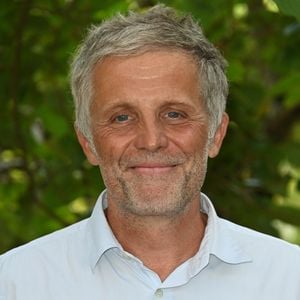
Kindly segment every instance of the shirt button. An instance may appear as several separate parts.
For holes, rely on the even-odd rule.
[[[155,296],[158,298],[162,298],[163,296],[163,290],[161,289],[157,289],[155,292]]]

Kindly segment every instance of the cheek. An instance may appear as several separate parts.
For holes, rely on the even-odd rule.
[[[169,140],[184,152],[184,153],[192,155],[198,152],[203,154],[208,145],[208,136],[206,127],[200,125],[198,126],[181,127],[176,128],[168,133]]]
[[[130,139],[127,135],[123,133],[122,135],[120,134],[99,134],[95,136],[95,145],[100,161],[100,165],[104,165],[111,164],[118,162],[120,158],[124,152],[128,147],[130,143]]]
[[[99,166],[102,177],[104,183],[107,187],[111,187],[116,185],[116,178],[119,177],[119,163],[121,154],[120,153],[120,149],[112,144],[104,143],[101,142],[101,145],[98,144],[97,152],[98,154],[99,162]]]

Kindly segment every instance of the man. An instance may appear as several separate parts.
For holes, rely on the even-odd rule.
[[[91,164],[99,166],[107,189],[100,196],[90,218],[4,254],[0,261],[0,299],[44,300],[51,299],[215,299],[286,299],[293,300],[300,299],[300,253],[299,247],[239,226],[218,217],[209,199],[200,192],[205,176],[208,157],[214,158],[219,152],[228,124],[225,106],[228,89],[225,73],[225,61],[215,47],[206,40],[197,24],[188,16],[178,16],[172,9],[157,5],[143,14],[118,15],[97,27],[93,27],[75,57],[72,66],[71,79],[76,112],[76,132],[83,150]]]

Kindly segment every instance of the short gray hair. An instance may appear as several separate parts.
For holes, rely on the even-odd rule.
[[[75,105],[75,125],[92,143],[92,137],[90,125],[90,108],[93,96],[92,73],[95,65],[108,56],[126,56],[135,55],[155,49],[181,50],[193,56],[198,66],[201,83],[201,94],[209,116],[209,136],[212,137],[220,123],[225,110],[228,91],[228,85],[225,73],[227,63],[218,50],[207,40],[198,24],[190,15],[178,14],[175,9],[161,5],[157,5],[142,13],[129,12],[126,16],[119,14],[97,26],[92,26],[86,38],[75,54],[71,67],[71,87]]]

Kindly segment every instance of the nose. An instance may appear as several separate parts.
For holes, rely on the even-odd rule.
[[[147,150],[153,152],[154,152],[162,148],[163,148],[167,147],[168,143],[168,139],[164,130],[163,126],[159,121],[159,120],[153,118],[153,119],[144,120],[140,125],[138,131],[136,138],[135,143],[136,148],[140,150]]]

